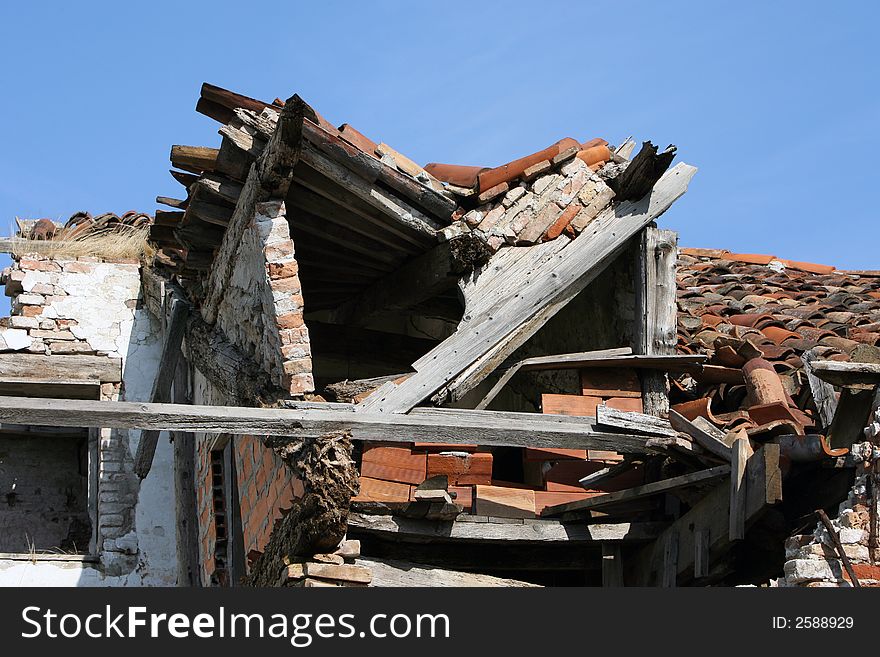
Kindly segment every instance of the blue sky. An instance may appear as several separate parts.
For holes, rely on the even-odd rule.
[[[167,173],[171,144],[217,145],[217,123],[193,112],[201,82],[207,81],[267,100],[298,93],[333,123],[349,122],[376,141],[384,141],[421,164],[432,161],[493,166],[542,148],[567,135],[583,140],[599,135],[617,144],[627,136],[679,146],[679,159],[700,167],[689,191],[660,222],[679,231],[683,246],[718,247],[836,265],[840,268],[880,268],[875,252],[877,211],[870,200],[876,167],[880,110],[876,27],[880,14],[875,2],[613,2],[278,2],[252,5],[214,0],[209,3],[6,3],[0,23],[0,125],[4,126],[0,162],[0,233],[8,233],[15,216],[64,219],[76,211],[155,210],[155,195],[179,196],[182,190]]]

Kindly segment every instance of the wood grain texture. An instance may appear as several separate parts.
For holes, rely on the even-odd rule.
[[[225,433],[237,435],[261,435],[300,438],[350,431],[355,439],[376,441],[411,442],[416,435],[424,442],[464,443],[491,446],[542,447],[561,447],[569,449],[608,449],[624,453],[645,451],[644,437],[596,431],[590,419],[566,418],[525,413],[506,413],[457,409],[433,409],[429,412],[409,415],[353,412],[351,406],[332,404],[304,404],[298,408],[257,408],[118,402],[0,397],[0,421],[45,426],[98,427]]]
[[[471,389],[538,330],[600,273],[625,247],[630,238],[669,208],[674,201],[684,193],[696,169],[683,163],[665,173],[650,193],[637,202],[624,202],[602,212],[578,238],[566,244],[562,238],[525,249],[549,256],[534,266],[530,263],[524,266],[522,257],[495,275],[495,284],[489,286],[478,280],[485,299],[478,313],[466,305],[466,319],[457,332],[414,364],[415,374],[402,384],[366,399],[361,409],[390,413],[404,413],[445,386],[478,361],[491,354],[491,362],[475,368],[472,374],[455,382],[459,389]],[[499,292],[498,278],[518,290],[517,294],[507,295]]]

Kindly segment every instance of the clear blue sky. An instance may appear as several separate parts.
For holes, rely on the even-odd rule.
[[[880,268],[876,254],[877,212],[873,202],[880,107],[876,29],[880,15],[877,2],[443,2],[313,2],[165,2],[138,3],[6,2],[0,27],[0,124],[3,128],[0,180],[0,232],[7,233],[15,216],[65,218],[75,211],[155,210],[155,195],[179,196],[182,190],[167,173],[171,144],[217,145],[217,124],[193,111],[201,82],[207,81],[267,100],[298,93],[333,123],[349,122],[377,141],[383,140],[421,164],[432,161],[493,166],[544,147],[566,135],[584,139],[599,135],[617,144],[627,135],[679,146],[679,159],[700,167],[688,193],[660,222],[680,232],[682,245],[726,248],[854,268]]]

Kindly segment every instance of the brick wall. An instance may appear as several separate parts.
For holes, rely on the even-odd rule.
[[[217,324],[230,341],[245,354],[255,360],[270,376],[273,384],[291,395],[301,395],[314,390],[308,332],[303,319],[303,300],[297,265],[283,201],[273,201],[258,204],[254,218],[245,230],[233,259],[235,264],[218,310]]]
[[[239,496],[245,552],[249,554],[253,551],[261,552],[267,544],[275,522],[281,518],[283,511],[290,508],[292,500],[303,496],[303,483],[295,477],[291,468],[271,449],[266,447],[261,440],[250,436],[242,436],[234,439]]]
[[[249,436],[235,436],[231,438],[236,470],[242,533],[245,554],[262,551],[267,543],[275,523],[291,505],[293,499],[303,495],[303,486],[290,469],[272,449],[266,447],[260,438]],[[226,584],[225,543],[231,510],[228,505],[236,502],[224,499],[218,500],[218,490],[222,489],[221,478],[229,476],[218,464],[218,450],[211,450],[214,440],[206,438],[197,442],[197,498],[199,525],[199,546],[202,582],[205,586]]]

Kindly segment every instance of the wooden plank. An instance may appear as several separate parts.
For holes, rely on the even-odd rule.
[[[374,395],[364,402],[361,409],[403,414],[445,386],[474,363],[489,354],[496,363],[481,367],[465,379],[456,382],[457,391],[470,390],[529,338],[608,266],[626,246],[629,239],[666,210],[684,192],[696,169],[683,163],[667,172],[650,193],[636,203],[625,202],[603,211],[578,238],[566,244],[561,238],[530,248],[541,252],[560,241],[564,247],[536,267],[521,268],[514,266],[502,274],[508,283],[520,291],[513,295],[497,295],[497,284],[483,290],[491,297],[492,305],[460,327],[458,331],[415,364],[416,375],[380,396]]]
[[[175,538],[177,562],[177,586],[186,587],[197,587],[201,585],[199,569],[199,530],[196,485],[196,443],[194,434],[173,432],[171,437],[173,445],[175,518]],[[172,389],[172,398],[175,403],[187,403],[192,400],[189,391],[189,366],[182,357],[177,364],[177,370]]]
[[[288,437],[292,440],[303,437],[319,437],[325,434],[351,430],[354,439],[376,441],[411,442],[414,435],[424,442],[462,443],[489,446],[540,447],[558,447],[578,449],[607,449],[625,453],[640,453],[644,451],[644,437],[596,431],[590,418],[566,418],[526,413],[507,413],[458,409],[430,409],[410,415],[353,412],[352,407],[326,403],[287,408],[261,408],[187,405],[0,397],[0,421],[47,426],[97,427],[166,430]],[[283,437],[278,444],[286,442]]]
[[[602,587],[615,588],[624,586],[622,555],[622,551],[619,544],[612,544],[602,543]]]
[[[3,378],[0,382],[0,395],[32,397],[76,399],[87,399],[96,400],[100,399],[100,381],[83,381],[56,379],[39,379]]]
[[[829,427],[835,415],[837,407],[837,397],[834,389],[831,384],[820,379],[813,371],[812,363],[820,359],[814,348],[805,352],[802,356],[802,360],[814,402],[817,409],[822,427]]]
[[[594,361],[603,358],[631,354],[631,347],[586,352],[582,352],[575,354],[563,354],[556,356],[549,356],[525,359],[516,363],[507,369],[488,393],[484,397],[475,408],[479,410],[485,409],[495,398],[515,374],[525,367],[525,371],[549,369],[566,369],[572,366],[572,362],[582,363],[587,359]]]
[[[671,427],[669,421],[655,416],[642,413],[626,412],[615,409],[605,404],[597,405],[596,418],[597,425],[611,427],[632,433],[674,437],[678,435],[677,431]]]
[[[585,396],[602,397],[641,397],[641,386],[638,374],[635,369],[621,368],[603,368],[584,368],[580,370],[580,378],[581,394]]]
[[[47,355],[19,353],[1,353],[0,358],[0,379],[44,380],[95,381],[105,383],[117,383],[122,381],[122,359],[102,356],[80,355]]]
[[[173,145],[170,154],[170,159],[172,166],[195,174],[199,174],[203,172],[213,172],[216,165],[219,150],[215,148],[196,146]]]
[[[393,588],[398,587],[430,587],[434,588],[493,587],[538,587],[539,585],[523,581],[475,573],[445,569],[438,567],[428,567],[414,562],[366,557],[359,557],[355,563],[369,568],[372,574],[371,587]]]
[[[490,522],[492,518],[476,516],[460,516],[454,521],[439,521],[411,519],[388,515],[373,515],[351,512],[348,519],[349,527],[372,533],[403,538],[443,540],[465,540],[490,543],[575,543],[594,544],[606,542],[641,542],[655,538],[663,528],[663,523],[601,523],[587,525],[583,523],[563,523],[555,520],[537,519],[523,519],[518,522]]]
[[[669,420],[672,427],[676,430],[684,433],[691,437],[697,444],[710,453],[730,463],[732,456],[730,447],[705,431],[695,425],[673,409],[669,409]]]
[[[698,579],[709,576],[709,566],[711,561],[710,546],[709,548],[710,538],[710,533],[707,529],[695,528],[694,549],[695,549],[694,560],[694,577]]]
[[[622,502],[629,501],[676,490],[697,484],[711,481],[727,475],[731,472],[731,467],[727,465],[720,465],[715,467],[655,482],[616,492],[599,495],[580,501],[548,507],[542,515],[547,516],[558,515],[570,512],[587,510]]]
[[[285,199],[292,178],[293,170],[299,158],[303,120],[317,118],[316,113],[296,95],[285,103],[278,120],[278,127],[255,165],[250,170],[223,238],[223,242],[218,252],[205,285],[205,299],[201,308],[202,317],[209,325],[215,322],[219,305],[223,297],[236,260],[237,249],[246,228],[253,220],[257,205],[270,199]]]
[[[507,518],[535,518],[535,491],[531,489],[521,489],[487,485],[477,485],[475,491],[474,505],[476,514]]]
[[[678,584],[685,582],[692,576],[695,554],[696,531],[701,530],[709,533],[708,545],[712,555],[722,555],[730,545],[729,536],[729,514],[730,490],[727,481],[713,489],[691,508],[687,513],[677,520],[655,541],[641,550],[635,557],[628,572],[632,574],[632,584],[643,586],[656,586],[663,577],[664,551],[669,533],[678,534]],[[782,480],[779,465],[779,446],[768,442],[748,460],[746,468],[746,504],[745,521],[746,529],[769,506],[782,502]]]
[[[640,353],[655,355],[675,354],[677,339],[676,269],[677,255],[677,233],[670,230],[661,230],[649,225],[642,233],[639,251],[637,294],[637,346]],[[662,372],[642,372],[642,388],[645,411],[649,415],[664,416],[669,408],[667,375]]]
[[[640,413],[642,409],[642,401],[640,397],[630,398],[610,398],[604,399],[600,397],[590,396],[555,394],[542,394],[541,403],[543,414],[556,414],[574,416],[585,416],[596,417],[598,406],[603,404],[614,409],[626,412],[633,412]]]
[[[540,516],[544,509],[552,506],[580,501],[601,494],[601,493],[583,491],[578,492],[546,491],[534,490],[535,506],[535,513]]]
[[[670,532],[665,536],[664,547],[663,572],[661,588],[675,588],[677,585],[677,578],[679,563],[679,534],[675,532]]]
[[[843,387],[864,386],[872,387],[880,384],[880,364],[861,362],[848,362],[813,360],[811,364],[812,373],[820,379],[830,384]]]
[[[382,189],[326,156],[308,142],[304,142],[302,150],[303,161],[323,175],[343,186],[362,201],[381,211],[389,218],[426,237],[433,238],[442,227],[440,223],[410,205],[406,200]]]
[[[748,437],[735,440],[731,450],[732,454],[730,474],[729,538],[731,542],[744,539],[745,534],[746,494],[747,483],[745,477],[747,462],[752,453],[752,449]]]
[[[153,385],[150,398],[150,402],[170,402],[172,384],[177,371],[177,363],[181,353],[181,347],[187,324],[190,308],[189,304],[179,299],[172,299],[168,322],[165,331],[165,337],[157,373]],[[150,429],[142,432],[134,460],[133,470],[142,480],[149,474],[161,430]]]

